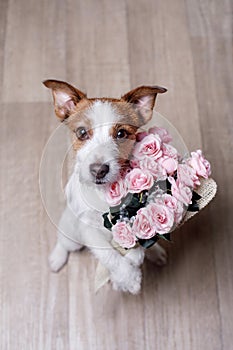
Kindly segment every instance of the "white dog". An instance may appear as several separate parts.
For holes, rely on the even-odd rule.
[[[71,131],[73,140],[73,148],[76,153],[74,169],[66,187],[67,206],[60,220],[57,243],[49,258],[51,269],[56,273],[67,261],[69,252],[79,250],[84,246],[88,247],[100,261],[110,271],[111,281],[114,289],[130,292],[134,294],[139,292],[141,284],[141,272],[140,267],[144,258],[144,248],[140,247],[131,250],[123,257],[111,244],[112,237],[111,232],[104,228],[102,216],[99,211],[95,210],[88,204],[83,195],[82,186],[86,184],[103,192],[105,184],[115,181],[127,163],[136,138],[136,134],[139,128],[147,123],[151,119],[157,93],[164,93],[166,89],[156,86],[141,86],[127,93],[119,99],[103,98],[87,98],[86,94],[65,82],[53,80],[47,80],[43,84],[52,90],[54,100],[55,112],[59,119],[67,125]],[[156,244],[148,252],[148,257],[159,265],[166,264],[166,253],[163,248]]]

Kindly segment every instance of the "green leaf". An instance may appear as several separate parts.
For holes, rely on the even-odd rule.
[[[199,211],[199,207],[198,203],[194,200],[192,200],[192,202],[188,207],[187,211],[194,212],[195,212]]]
[[[171,184],[168,179],[166,179],[167,193],[170,193],[171,191]]]
[[[104,224],[105,228],[108,228],[106,229],[111,230],[112,226],[113,226],[108,217],[108,213],[109,215],[108,211],[106,214],[105,212],[102,216],[104,220]]]
[[[120,211],[121,203],[120,205],[113,207],[108,208],[110,209],[110,213],[113,215],[114,215]]]
[[[193,191],[192,200],[196,201],[202,198],[202,196],[200,196],[197,192]]]
[[[117,221],[120,217],[119,211],[118,213],[115,213],[115,215],[112,215],[111,222],[114,226],[115,225]]]
[[[166,241],[172,242],[170,237],[170,233],[165,233],[167,234],[158,234],[158,237]]]
[[[168,187],[169,188],[166,180],[159,180],[161,181],[156,181],[153,187],[153,190],[154,190],[157,185],[162,191],[167,192]],[[153,191],[150,191],[150,193],[153,192]]]
[[[138,241],[141,246],[146,249],[150,248],[152,246],[156,243],[158,239],[157,235],[155,235],[155,236],[149,239],[139,239]]]
[[[134,208],[139,208],[141,204],[140,201],[139,195],[138,194],[133,196],[131,201],[127,206],[127,207]]]

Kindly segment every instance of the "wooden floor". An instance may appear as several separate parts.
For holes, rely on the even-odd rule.
[[[116,350],[168,350],[228,350],[233,349],[233,160],[232,155],[233,143],[232,88],[233,82],[231,1],[185,0],[109,0],[49,0],[0,0],[0,103],[1,107],[0,192],[0,350],[52,349],[77,350]],[[49,92],[42,86],[41,81],[48,78],[63,79],[88,92],[89,96],[117,96],[141,84],[157,84],[168,88],[168,93],[158,99],[157,110],[169,119],[179,130],[190,150],[201,148],[212,163],[214,179],[218,182],[218,195],[211,205],[174,234],[174,244],[168,246],[169,264],[161,269],[145,262],[142,292],[138,297],[112,291],[108,285],[95,295],[93,290],[96,261],[87,251],[72,255],[68,264],[57,276],[49,271],[47,257],[55,241],[55,228],[46,214],[40,197],[38,175],[42,152],[49,137],[58,124],[54,116]],[[54,204],[60,211],[60,202]]]

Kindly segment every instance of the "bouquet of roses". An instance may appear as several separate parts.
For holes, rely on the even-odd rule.
[[[103,215],[105,227],[112,231],[113,238],[122,248],[133,248],[137,243],[146,248],[150,247],[160,238],[170,240],[170,233],[181,223],[186,211],[199,211],[198,200],[202,197],[195,191],[200,185],[200,178],[208,178],[211,173],[210,163],[204,158],[201,150],[198,150],[190,155],[182,158],[175,147],[171,145],[172,137],[165,128],[153,127],[147,132],[139,132],[132,152],[132,156],[130,160],[130,165],[117,181],[108,185],[105,191],[106,200],[110,207],[110,211]]]

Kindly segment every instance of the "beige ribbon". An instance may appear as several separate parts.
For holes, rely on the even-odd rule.
[[[215,197],[217,190],[217,185],[215,181],[213,179],[209,178],[210,179],[203,179],[201,180],[201,184],[196,191],[201,197],[201,199],[197,201],[199,205],[199,210],[201,210]],[[110,274],[108,269],[103,266],[100,262],[98,262],[95,275],[95,292],[96,292],[107,283],[110,279]],[[126,255],[128,251],[119,246],[113,239],[111,243],[113,247],[113,248],[120,252],[122,255]],[[198,213],[199,212],[191,212],[187,211],[185,216],[179,227],[185,223],[188,220]]]

